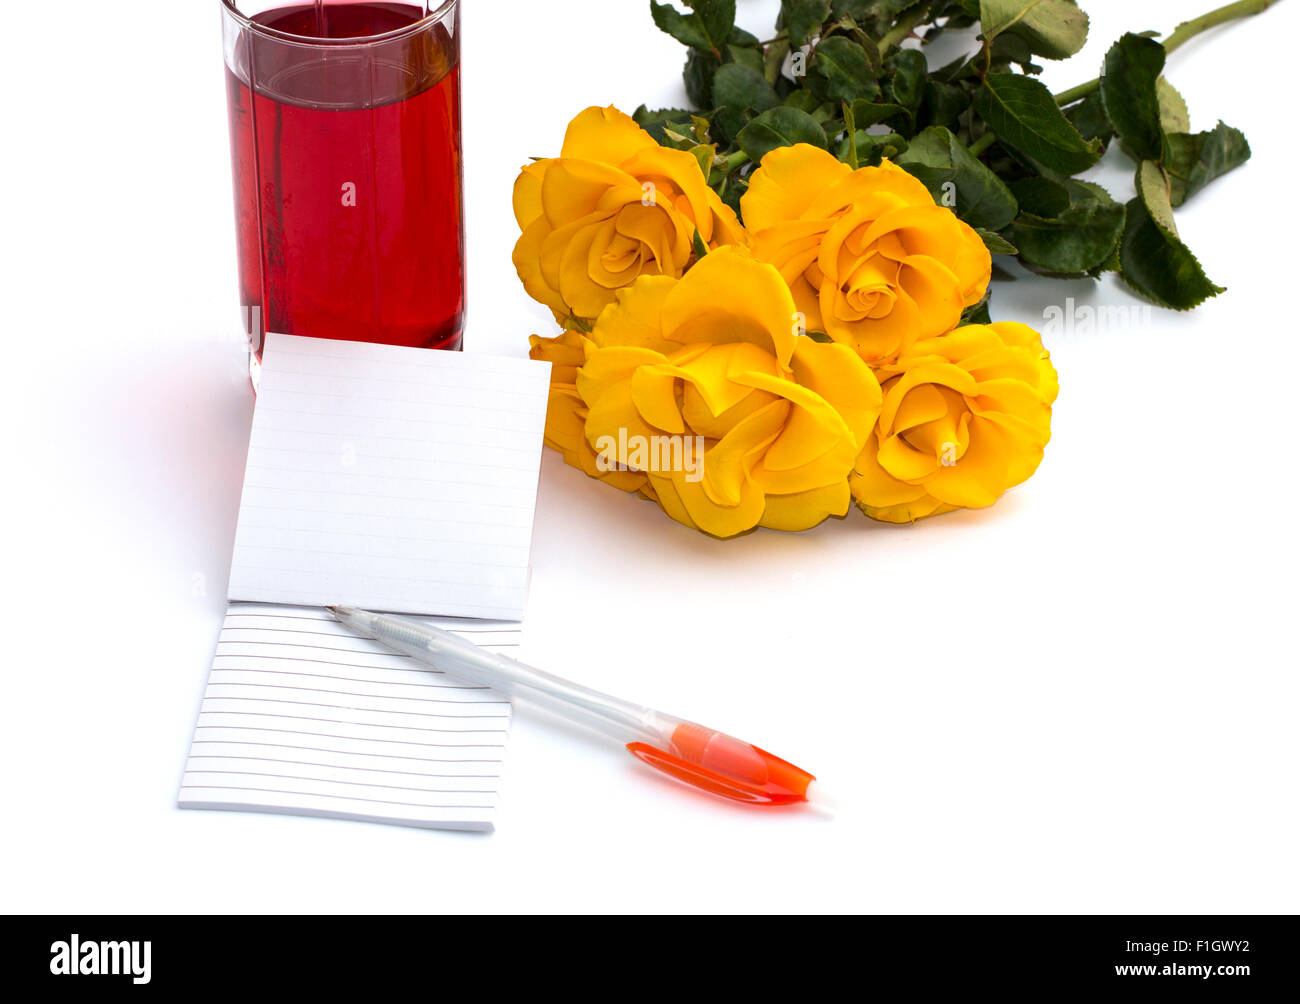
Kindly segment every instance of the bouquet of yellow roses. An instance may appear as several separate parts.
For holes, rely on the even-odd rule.
[[[522,232],[513,259],[528,294],[551,309],[564,331],[553,337],[532,336],[532,356],[553,363],[546,441],[587,475],[655,502],[674,520],[717,537],[731,537],[759,527],[798,531],[847,514],[853,503],[872,519],[901,523],[960,509],[986,507],[1036,471],[1048,440],[1058,380],[1038,333],[1019,323],[964,323],[985,299],[993,265],[984,240],[911,175],[887,161],[856,170],[817,146],[800,144],[773,149],[750,176],[739,218],[709,186],[704,162],[688,151],[666,148],[616,108],[589,108],[571,122],[559,156],[525,166],[514,189],[514,209]]]
[[[559,156],[524,167],[513,198],[522,233],[513,258],[528,293],[551,309],[564,331],[532,340],[534,357],[554,362],[547,442],[587,474],[655,502],[681,523],[724,538],[761,526],[800,531],[857,506],[878,521],[907,522],[962,508],[985,507],[1035,472],[1047,443],[1058,381],[1038,334],[1021,324],[992,323],[986,306],[992,254],[1013,256],[1035,274],[1071,280],[1114,273],[1136,293],[1163,307],[1186,311],[1221,293],[1177,232],[1174,209],[1252,156],[1244,134],[1225,124],[1194,134],[1186,102],[1164,75],[1168,55],[1209,29],[1266,11],[1277,0],[1236,0],[1180,24],[1160,41],[1152,31],[1127,32],[1107,50],[1099,76],[1056,95],[1047,89],[1034,59],[1065,60],[1084,49],[1091,21],[1075,0],[781,0],[774,36],[764,41],[736,24],[737,0],[650,1],[653,24],[687,47],[683,83],[691,108],[586,109],[571,123]],[[1083,175],[1113,146],[1135,162],[1134,196],[1124,203]],[[941,37],[979,46],[935,67],[922,50]]]

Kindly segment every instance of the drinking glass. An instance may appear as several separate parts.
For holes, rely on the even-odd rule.
[[[259,357],[266,332],[444,349],[460,349],[465,300],[458,0],[422,3],[339,0],[258,3],[222,0],[223,33],[235,188],[240,297],[252,351]]]

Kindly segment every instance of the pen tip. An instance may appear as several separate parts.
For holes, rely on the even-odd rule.
[[[809,784],[805,797],[809,805],[825,815],[833,816],[838,808],[838,801],[820,782],[814,781]]]

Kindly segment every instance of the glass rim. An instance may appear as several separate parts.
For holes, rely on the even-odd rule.
[[[444,0],[438,7],[411,24],[387,32],[371,35],[331,39],[299,35],[262,25],[240,11],[236,5],[237,0],[221,0],[223,11],[245,28],[265,37],[281,41],[310,47],[365,46],[401,38],[425,30],[433,24],[442,22],[450,11],[456,7],[460,0]]]

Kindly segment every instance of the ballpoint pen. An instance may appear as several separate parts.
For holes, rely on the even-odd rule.
[[[809,803],[828,809],[831,804],[809,773],[754,746],[717,731],[594,690],[483,649],[450,632],[405,618],[342,607],[329,607],[329,611],[340,623],[393,649],[455,677],[483,685],[596,730],[623,743],[640,760],[674,778],[715,795],[753,805],[773,806]]]

